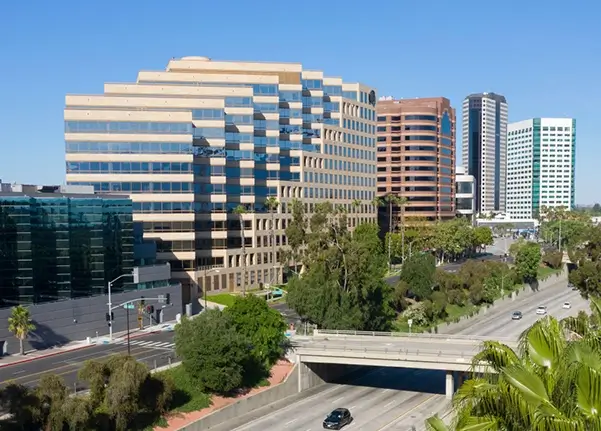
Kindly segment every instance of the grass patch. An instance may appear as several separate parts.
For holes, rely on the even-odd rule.
[[[160,373],[172,379],[175,385],[175,391],[173,399],[171,411],[185,413],[203,409],[211,405],[211,395],[202,392],[192,381],[185,371],[183,366],[178,366]]]
[[[227,307],[232,306],[236,297],[236,296],[226,293],[223,293],[219,294],[211,295],[207,296],[207,300]]]
[[[545,266],[541,266],[538,271],[538,279],[540,280],[544,280],[552,275],[556,275],[562,272],[562,269],[556,269]]]

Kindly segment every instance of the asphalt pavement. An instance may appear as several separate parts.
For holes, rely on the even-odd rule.
[[[322,421],[329,412],[337,407],[349,408],[355,419],[353,423],[345,429],[370,431],[411,430],[414,426],[416,431],[423,431],[425,419],[435,414],[445,415],[450,407],[444,395],[445,373],[440,371],[387,368],[374,368],[373,372],[347,384],[326,384],[314,395],[235,429],[235,431],[278,431],[287,430],[316,431],[322,429]],[[512,304],[506,307],[500,307],[473,319],[473,326],[459,333],[464,334],[517,339],[520,333],[542,316],[536,314],[536,308],[540,305],[547,306],[548,314],[560,318],[576,314],[579,310],[588,308],[587,302],[580,297],[578,292],[568,290],[566,281],[562,281],[526,298],[518,296]],[[375,337],[366,342],[384,345],[388,343],[399,343],[398,339],[388,341],[380,337]],[[523,319],[514,321],[511,318],[511,313],[518,310],[523,312]],[[562,304],[568,300],[571,304],[571,309],[564,309]],[[334,337],[329,337],[327,342],[334,342]],[[344,338],[335,343],[345,343]]]
[[[0,387],[10,382],[22,384],[32,387],[36,386],[43,375],[51,373],[61,376],[64,380],[66,385],[74,391],[78,391],[87,389],[86,383],[78,379],[77,373],[86,360],[104,360],[113,355],[127,353],[127,344],[124,339],[112,344],[103,344],[47,357],[43,357],[33,361],[0,367]],[[161,367],[175,361],[175,355],[173,341],[173,332],[161,332],[131,339],[131,355],[151,368]]]

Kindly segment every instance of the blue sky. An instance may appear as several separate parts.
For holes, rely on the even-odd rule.
[[[135,81],[138,70],[163,70],[170,58],[191,55],[207,56],[215,59],[301,62],[307,68],[324,70],[327,74],[377,87],[378,94],[407,98],[445,95],[459,109],[466,94],[493,90],[508,97],[510,122],[535,117],[573,116],[578,120],[576,194],[577,203],[601,202],[597,179],[601,153],[593,108],[601,99],[599,72],[601,65],[601,4],[587,2],[580,7],[565,2],[536,0],[495,2],[435,0],[375,0],[355,3],[341,0],[289,2],[280,1],[132,0],[74,1],[6,0],[0,7],[0,176],[4,181],[34,183],[63,183],[65,170],[63,131],[64,96],[68,93],[100,94],[104,82]]]

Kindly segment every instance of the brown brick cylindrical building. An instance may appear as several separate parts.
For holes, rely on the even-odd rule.
[[[455,163],[456,120],[455,111],[446,97],[399,100],[384,97],[377,102],[377,124],[377,154],[378,196],[383,197],[391,194],[408,199],[402,213],[409,223],[414,216],[431,221],[446,219],[455,217],[455,189],[454,185]],[[383,230],[388,231],[388,208],[382,208],[381,226]],[[393,219],[398,220],[401,213],[400,208],[393,208],[396,215]]]

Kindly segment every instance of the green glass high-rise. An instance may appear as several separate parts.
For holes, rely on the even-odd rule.
[[[133,264],[132,202],[128,197],[98,195],[91,193],[72,193],[59,187],[29,188],[16,191],[0,191],[0,308],[22,304],[26,305],[105,294],[108,281],[132,270]],[[115,294],[128,289],[130,285],[116,282],[113,288]]]

